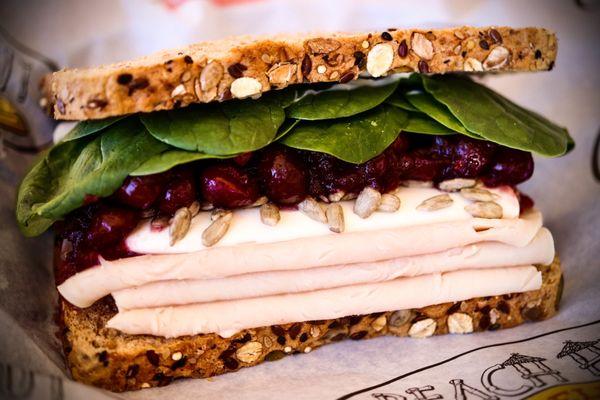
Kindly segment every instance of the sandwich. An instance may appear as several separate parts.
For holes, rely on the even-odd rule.
[[[50,111],[56,119],[78,123],[35,164],[19,186],[16,210],[18,223],[25,236],[37,236],[51,228],[55,237],[54,274],[59,295],[59,326],[68,370],[76,380],[117,392],[159,386],[184,377],[208,377],[315,349],[344,339],[359,340],[385,335],[425,338],[440,334],[464,334],[501,329],[554,316],[562,292],[562,275],[551,232],[543,226],[542,213],[518,186],[533,175],[535,156],[561,157],[575,145],[567,130],[479,83],[480,75],[504,72],[548,71],[553,68],[557,50],[556,35],[542,28],[462,27],[436,30],[390,30],[370,33],[243,37],[200,43],[131,61],[88,69],[66,69],[47,76],[42,87]]]

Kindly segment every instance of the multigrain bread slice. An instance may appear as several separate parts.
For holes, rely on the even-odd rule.
[[[543,28],[478,27],[458,27],[432,30],[414,29],[403,30],[391,29],[381,32],[345,34],[341,33],[259,36],[243,36],[195,44],[182,48],[160,52],[140,59],[88,69],[68,69],[57,72],[48,77],[43,86],[46,90],[44,102],[52,108],[55,118],[67,120],[99,119],[118,115],[171,109],[192,104],[249,96],[299,83],[316,82],[346,82],[357,78],[362,71],[378,76],[394,71],[404,72],[441,73],[461,71],[534,71],[552,69],[557,53],[556,35]]]
[[[321,321],[313,321],[249,329],[226,339],[214,334],[206,334],[168,339],[145,335],[128,335],[105,327],[106,321],[117,312],[109,296],[87,309],[79,309],[62,300],[61,309],[63,344],[69,370],[75,380],[117,392],[166,385],[175,379],[208,377],[255,365],[265,361],[274,361],[295,353],[307,353],[325,344],[346,339],[358,340],[386,335],[421,337],[450,333],[465,333],[513,327],[527,321],[535,321],[551,317],[556,313],[562,290],[562,277],[560,263],[557,257],[550,266],[537,266],[544,276],[541,290],[524,293],[473,299],[461,302],[440,304],[419,309],[395,311]]]

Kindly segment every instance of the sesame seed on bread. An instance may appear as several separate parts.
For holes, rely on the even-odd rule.
[[[182,48],[164,51],[138,59],[94,68],[61,70],[47,77],[44,83],[45,101],[56,119],[67,120],[101,119],[112,116],[171,109],[197,103],[256,96],[261,93],[299,83],[328,82],[347,82],[366,72],[375,77],[395,72],[444,73],[462,71],[536,71],[552,69],[557,54],[557,42],[554,33],[542,28],[478,27],[458,27],[443,29],[389,29],[383,32],[256,36],[243,36],[193,44]]]

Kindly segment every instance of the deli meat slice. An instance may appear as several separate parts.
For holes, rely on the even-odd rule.
[[[308,237],[280,242],[216,247],[189,254],[146,255],[110,261],[102,261],[100,265],[78,273],[57,287],[66,300],[79,307],[86,307],[103,297],[116,291],[157,281],[218,278],[256,272],[294,270],[341,264],[372,262],[410,256],[430,254],[487,241],[494,241],[522,248],[530,243],[542,226],[542,218],[539,212],[531,211],[516,219],[483,219],[477,218],[433,224],[412,226],[381,230]]]
[[[179,280],[160,281],[111,293],[119,310],[199,303],[274,295],[279,294],[304,292],[358,284],[388,281],[401,277],[408,277],[461,269],[471,269],[540,264],[548,264],[554,259],[554,248],[552,236],[547,229],[542,228],[531,242],[525,247],[516,247],[496,242],[485,242],[426,255],[398,258],[376,262],[338,265],[298,270],[253,273],[215,279]]]
[[[229,337],[244,329],[303,321],[322,320],[394,310],[418,308],[441,303],[465,300],[477,297],[490,296],[536,290],[542,286],[542,274],[533,266],[471,270],[463,270],[425,275],[388,281],[307,292],[180,306],[137,309],[119,312],[107,323],[107,327],[117,329],[128,334],[148,334],[167,338],[206,333],[216,333],[224,337]]]

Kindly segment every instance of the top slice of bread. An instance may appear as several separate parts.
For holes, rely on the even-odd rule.
[[[65,120],[87,120],[134,113],[173,109],[191,104],[251,96],[292,84],[319,82],[348,82],[365,72],[377,76],[393,72],[445,73],[460,71],[535,71],[552,69],[557,54],[557,43],[555,34],[543,28],[477,27],[458,27],[432,30],[414,29],[366,33],[344,33],[234,37],[226,39],[199,43],[130,61],[86,69],[65,69],[49,75],[44,83],[46,99],[55,118]]]

